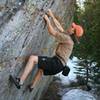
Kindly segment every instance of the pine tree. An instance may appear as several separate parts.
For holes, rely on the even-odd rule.
[[[80,11],[80,13],[78,12],[76,15],[81,17],[77,17],[78,21],[80,21],[84,27],[85,32],[83,33],[85,33],[83,37],[80,41],[81,43],[80,45],[76,45],[74,49],[73,55],[77,56],[80,60],[78,64],[78,65],[82,67],[77,69],[77,74],[83,75],[84,79],[86,80],[86,84],[90,83],[96,86],[99,86],[100,84],[100,77],[99,79],[100,75],[100,41],[99,43],[100,39],[100,18],[99,20],[100,12],[100,0],[86,0],[84,4],[85,9],[84,11]],[[83,74],[80,73],[84,72],[83,73]],[[79,9],[77,10],[79,11]],[[76,21],[77,23],[77,20]]]

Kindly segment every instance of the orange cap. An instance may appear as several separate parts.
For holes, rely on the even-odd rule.
[[[81,37],[82,36],[84,31],[83,30],[82,26],[78,25],[73,22],[72,25],[72,26],[75,30],[75,34],[77,37]]]

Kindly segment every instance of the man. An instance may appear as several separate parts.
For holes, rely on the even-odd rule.
[[[65,67],[66,63],[66,60],[67,62],[72,52],[74,43],[71,37],[72,34],[76,35],[76,37],[78,37],[82,36],[83,32],[83,30],[81,26],[74,24],[76,23],[72,23],[72,25],[68,28],[66,32],[65,32],[63,28],[56,18],[55,17],[51,10],[49,9],[47,13],[47,14],[44,15],[44,19],[46,22],[49,34],[53,36],[58,42],[57,47],[55,51],[55,55],[52,57],[41,56],[31,55],[26,65],[25,69],[20,78],[15,78],[17,77],[10,76],[10,78],[14,83],[19,90],[23,84],[30,73],[33,69],[35,64],[38,64],[38,71],[34,79],[33,78],[33,82],[29,85],[28,86],[29,91],[31,92],[35,86],[37,82],[41,79],[42,75],[54,75],[62,71],[63,71],[64,76],[65,75],[69,75],[68,74],[70,70],[68,67]],[[55,29],[52,25],[50,20],[49,17],[51,17],[51,19],[53,22],[55,26]],[[78,26],[78,30],[77,28]]]

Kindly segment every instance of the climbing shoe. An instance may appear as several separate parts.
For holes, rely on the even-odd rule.
[[[31,90],[35,89],[31,87],[31,84],[27,85],[27,87],[30,93],[31,92],[33,91]]]
[[[23,89],[23,94],[27,91],[32,92],[33,89],[35,89],[31,87],[31,84],[29,84],[29,86],[28,84],[24,90]]]
[[[22,85],[19,84],[20,80],[20,78],[15,77],[11,75],[10,74],[9,79],[10,81],[14,83],[17,88],[20,89]]]

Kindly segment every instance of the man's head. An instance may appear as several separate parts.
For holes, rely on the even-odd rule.
[[[83,34],[83,30],[82,26],[78,25],[77,24],[73,22],[69,28],[67,29],[67,33],[71,34],[75,34],[77,37],[81,37]]]
[[[68,27],[67,32],[70,36],[71,35],[73,34],[75,37],[77,42],[80,42],[77,40],[81,37],[82,37],[84,31],[83,30],[82,26],[78,25],[77,24],[73,22],[69,28]]]
[[[82,26],[78,25],[73,22],[71,26],[74,31],[74,34],[79,38],[80,36],[81,38],[83,34],[83,30]]]

